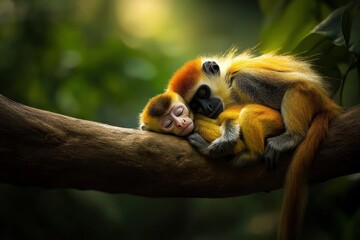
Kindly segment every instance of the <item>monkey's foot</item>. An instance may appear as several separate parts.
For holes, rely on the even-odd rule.
[[[267,171],[271,171],[276,169],[278,160],[280,156],[280,152],[272,147],[269,143],[267,143],[265,149],[264,155],[263,157]]]
[[[198,151],[202,154],[208,156],[210,155],[209,148],[210,143],[205,140],[200,134],[196,133],[191,133],[187,138],[187,139],[192,146]]]
[[[266,142],[264,157],[265,163],[266,166],[269,171],[274,170],[276,169],[277,163],[280,157],[281,153],[292,150],[292,149],[296,148],[299,143],[303,140],[303,137],[298,135],[293,135],[288,133],[284,133],[284,134],[274,137],[267,139]]]

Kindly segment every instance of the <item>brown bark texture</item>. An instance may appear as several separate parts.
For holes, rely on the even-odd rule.
[[[221,159],[207,159],[195,151],[186,140],[177,137],[112,126],[95,122],[78,119],[33,108],[14,102],[0,95],[0,182],[24,186],[37,186],[45,188],[72,188],[84,190],[95,190],[113,193],[124,193],[152,197],[206,197],[210,198],[239,196],[259,192],[268,192],[282,187],[283,181],[292,153],[282,156],[275,171],[268,172],[262,162],[245,168],[232,167],[231,162]],[[312,165],[309,177],[311,183],[322,182],[337,177],[360,172],[360,105],[348,109],[330,123],[330,129],[327,137],[323,142]]]

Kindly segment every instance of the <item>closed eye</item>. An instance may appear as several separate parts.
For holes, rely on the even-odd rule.
[[[183,114],[184,110],[184,108],[182,107],[178,107],[180,108],[177,108],[175,112],[175,116],[181,116]]]
[[[170,120],[166,120],[164,123],[164,127],[166,128],[170,128],[172,125],[173,121],[169,119]]]

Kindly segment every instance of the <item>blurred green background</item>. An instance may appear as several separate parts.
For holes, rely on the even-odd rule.
[[[186,61],[199,55],[222,53],[236,45],[240,50],[256,46],[258,51],[278,49],[283,52],[296,52],[302,54],[311,50],[320,72],[326,73],[330,83],[337,92],[334,97],[346,107],[360,102],[358,76],[360,67],[357,61],[359,52],[359,25],[354,25],[350,40],[341,43],[307,34],[333,11],[348,2],[339,0],[324,1],[304,0],[219,1],[213,0],[184,1],[167,0],[61,0],[0,0],[0,93],[18,102],[38,108],[76,117],[129,128],[137,128],[138,114],[150,97],[163,91],[171,74]],[[46,190],[33,187],[24,188],[0,184],[0,239],[236,239],[274,239],[281,202],[282,191],[255,194],[243,197],[222,199],[152,199],[127,195],[108,194],[94,191],[63,190]],[[303,239],[360,239],[360,185],[359,174],[336,179],[312,187],[304,224]]]

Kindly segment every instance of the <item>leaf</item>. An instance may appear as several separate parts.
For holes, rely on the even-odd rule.
[[[325,36],[318,33],[311,33],[301,41],[298,45],[293,51],[293,53],[312,59],[318,63],[316,64],[326,65],[330,66],[335,65],[341,62],[346,62],[348,53],[345,47],[335,45]]]
[[[358,0],[354,0],[350,2],[345,9],[342,15],[342,30],[346,45],[349,49],[350,37],[352,32],[352,28],[354,17],[355,19],[357,14],[358,16],[360,12],[360,3]]]
[[[282,0],[284,1],[276,1],[267,14],[265,20],[260,38],[261,40],[261,48],[267,50],[280,50],[283,52],[287,52],[294,48],[299,41],[315,26],[317,22],[314,13],[316,10],[316,5],[314,1],[310,0],[296,0],[288,1]]]
[[[312,30],[310,34],[316,33],[324,36],[328,38],[334,45],[341,46],[347,49],[351,52],[359,54],[360,52],[360,2],[352,1],[349,5],[339,8],[334,11],[324,20]],[[308,36],[304,38],[305,40]]]
[[[328,87],[328,89],[330,92],[330,96],[334,96],[337,91],[340,87],[342,79],[342,75],[340,69],[336,66],[332,66],[327,69],[327,72],[325,76],[323,73],[325,83]]]
[[[345,7],[341,7],[332,12],[329,16],[318,25],[315,28],[310,34],[312,33],[316,33],[327,37],[333,44],[347,48],[342,30],[341,21],[342,23],[341,19],[345,9]]]
[[[316,33],[311,33],[305,37],[296,47],[293,51],[293,52],[298,54],[301,55],[313,56],[320,53],[326,52],[331,47],[326,37],[320,34]]]
[[[360,8],[358,8],[358,10],[356,14],[353,18],[353,19],[350,38],[349,43],[349,51],[358,55],[360,55]]]
[[[338,68],[338,64],[343,63],[348,64],[349,59],[352,58],[350,51],[359,55],[360,49],[360,18],[359,9],[360,3],[357,4],[353,3],[345,7],[338,8],[334,11],[301,41],[294,50],[294,53],[312,58],[314,64],[317,68],[319,72],[326,76],[325,80],[331,88],[332,94],[339,88],[341,79],[341,74]]]
[[[258,1],[260,8],[265,15],[269,15],[273,12],[275,11],[278,12],[279,8],[280,9],[284,10],[283,9],[287,4],[288,1],[286,0],[272,0],[274,1],[268,0],[260,0]],[[278,10],[276,10],[277,8]]]
[[[328,86],[332,96],[339,89],[342,77],[341,73],[337,65],[340,63],[347,61],[348,52],[346,48],[339,46],[334,45],[327,37],[318,33],[311,33],[301,41],[299,45],[294,49],[293,53],[297,54],[310,60],[319,73],[324,76],[324,80]]]

